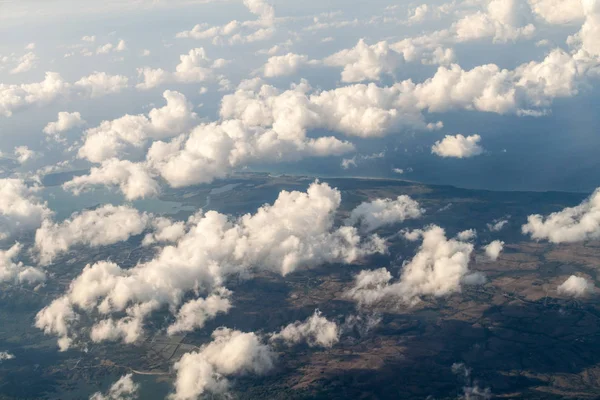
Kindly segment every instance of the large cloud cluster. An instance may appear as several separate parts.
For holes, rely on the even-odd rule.
[[[129,206],[114,206],[109,204],[95,209],[73,214],[70,218],[60,223],[55,223],[50,220],[45,220],[36,232],[35,239],[35,250],[39,256],[40,263],[45,265],[51,263],[58,254],[68,251],[73,245],[84,244],[94,247],[112,244],[126,240],[132,236],[140,234],[145,230],[150,221],[150,216]]]
[[[102,73],[96,72],[88,76],[83,77],[76,82],[72,84],[63,80],[59,73],[52,72],[47,72],[43,81],[34,83],[24,84],[4,84],[0,83],[0,116],[10,117],[15,111],[32,106],[44,105],[52,102],[59,98],[74,95],[89,97],[99,97],[108,94],[117,93],[127,87],[128,83],[128,78],[120,75],[109,75],[103,72]]]
[[[74,336],[70,328],[80,310],[95,317],[124,312],[128,315],[116,321],[110,318],[100,322],[92,332],[95,340],[121,339],[130,342],[136,340],[142,333],[143,320],[151,312],[165,305],[175,312],[185,295],[193,290],[210,293],[220,287],[233,275],[245,276],[252,268],[261,268],[285,275],[300,267],[336,262],[348,263],[369,254],[386,251],[383,241],[375,234],[362,239],[356,228],[350,226],[334,227],[334,216],[341,203],[340,192],[323,183],[314,182],[306,192],[281,192],[274,204],[261,207],[255,214],[247,214],[237,219],[213,211],[199,212],[188,220],[186,233],[174,244],[164,247],[153,260],[126,270],[111,262],[101,262],[87,266],[71,284],[66,294],[38,313],[36,325],[47,332],[58,335],[63,348],[67,348]],[[203,313],[209,316],[227,308],[224,295],[220,294],[221,298],[192,303],[177,317],[176,328],[200,325]]]
[[[326,129],[354,136],[369,137],[385,136],[395,128],[406,125],[424,129],[428,127],[419,111],[407,103],[404,107],[399,104],[405,84],[401,83],[388,87],[380,87],[374,84],[355,84],[331,90],[316,92],[304,81],[283,92],[272,86],[255,81],[240,86],[236,92],[223,98],[220,112],[223,118],[233,118],[241,120],[245,125],[271,127],[275,132],[286,136],[310,129]]]
[[[158,184],[154,177],[161,176],[170,186],[177,187],[211,182],[215,179],[224,177],[234,169],[259,161],[276,162],[295,160],[312,156],[340,155],[354,150],[354,145],[331,136],[312,138],[307,137],[305,129],[301,128],[290,131],[279,131],[272,128],[248,124],[239,119],[228,119],[221,122],[199,124],[187,134],[182,134],[168,142],[154,141],[148,150],[145,162],[134,162],[112,158],[119,155],[127,145],[141,146],[149,139],[166,138],[184,130],[195,118],[182,95],[175,92],[164,92],[169,104],[165,107],[151,111],[148,119],[144,116],[126,116],[116,120],[105,122],[98,127],[88,130],[86,140],[79,152],[80,156],[102,163],[99,167],[93,167],[89,175],[77,177],[65,184],[65,188],[77,192],[95,185],[118,186],[128,199],[151,196],[158,193]]]
[[[472,281],[473,274],[469,269],[469,261],[474,246],[470,243],[452,239],[448,240],[443,229],[437,226],[432,226],[424,231],[416,231],[410,239],[424,238],[417,253],[410,262],[404,264],[400,278],[397,282],[391,283],[392,276],[388,270],[384,268],[370,271],[364,270],[356,276],[354,287],[346,294],[361,305],[368,305],[377,303],[385,299],[412,304],[419,301],[421,297],[433,296],[438,297],[445,296],[460,291],[462,283],[466,280]]]
[[[178,135],[191,128],[196,120],[197,116],[193,111],[193,107],[182,93],[167,90],[162,94],[167,104],[161,108],[153,108],[147,115],[126,115],[117,119],[103,122],[98,126],[87,130],[84,141],[78,152],[79,157],[87,159],[92,162],[99,163],[120,155],[128,146],[141,147],[150,139],[162,139]]]
[[[170,397],[171,400],[194,400],[204,393],[222,394],[228,390],[228,376],[252,374],[261,375],[267,373],[274,367],[275,355],[269,346],[263,343],[255,333],[246,333],[225,328],[221,328],[212,333],[213,341],[201,347],[200,351],[184,354],[174,366],[176,372],[175,391]]]
[[[597,189],[591,196],[579,205],[574,207],[569,207],[557,212],[551,214],[546,217],[538,214],[528,216],[528,222],[522,226],[522,233],[531,235],[532,238],[538,240],[543,239],[555,243],[565,243],[592,240],[600,238],[600,189]]]

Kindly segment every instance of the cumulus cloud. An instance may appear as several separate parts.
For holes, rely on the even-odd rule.
[[[143,163],[136,163],[126,160],[121,160],[112,158],[105,161],[98,167],[93,167],[88,175],[78,176],[63,184],[63,189],[72,191],[76,195],[95,186],[116,186],[122,192],[126,199],[131,200],[156,196],[160,191],[160,187],[153,175]]]
[[[80,112],[59,112],[57,121],[49,122],[43,130],[44,133],[52,137],[56,140],[60,140],[60,136],[57,134],[79,127],[83,126],[86,122],[81,116]]]
[[[315,313],[305,321],[296,321],[284,327],[278,332],[273,334],[270,339],[272,341],[282,341],[290,345],[305,342],[312,347],[317,346],[329,348],[339,342],[340,332],[338,326],[335,322],[329,320],[323,316],[319,310],[315,310]]]
[[[409,15],[409,22],[414,23],[420,22],[424,20],[429,12],[430,12],[430,6],[427,4],[422,4],[412,9]]]
[[[479,135],[473,135],[465,137],[461,133],[454,136],[450,135],[446,135],[442,141],[438,141],[431,147],[431,152],[439,156],[443,157],[466,158],[479,155],[485,150],[478,144],[481,138]]]
[[[272,127],[274,131],[281,135],[290,135],[310,129],[326,129],[343,133],[349,135],[365,137],[375,137],[384,136],[403,125],[423,129],[429,128],[419,110],[414,107],[414,102],[405,106],[399,104],[404,84],[399,84],[389,87],[380,87],[374,84],[357,84],[315,93],[305,80],[283,92],[272,86],[263,84],[258,80],[242,84],[235,93],[223,97],[220,111],[222,118],[233,118],[241,120],[245,125],[254,126]]]
[[[354,48],[343,50],[328,57],[323,60],[324,65],[344,67],[341,76],[343,82],[358,82],[366,80],[379,80],[382,74],[393,75],[395,70],[404,62],[403,56],[391,48],[385,40],[370,46],[362,38]]]
[[[577,50],[574,58],[583,63],[590,64],[597,67],[600,56],[600,44],[598,44],[597,38],[600,33],[600,2],[597,0],[584,0],[581,2],[584,16],[584,22],[579,31],[574,35],[568,38],[568,43]]]
[[[468,265],[473,248],[473,244],[453,239],[447,240],[443,229],[437,226],[432,226],[423,231],[415,231],[416,238],[422,237],[423,241],[417,253],[410,262],[404,264],[400,278],[397,282],[391,283],[392,277],[389,271],[384,268],[372,271],[366,270],[360,272],[355,278],[354,287],[347,292],[347,296],[362,305],[368,305],[380,302],[385,299],[398,300],[410,304],[416,303],[424,296],[442,297],[460,291],[461,285],[466,279],[473,281]]]
[[[162,94],[167,104],[161,108],[153,108],[147,115],[127,115],[113,120],[103,121],[99,126],[86,130],[84,142],[78,152],[78,156],[87,159],[92,162],[99,163],[117,156],[130,146],[141,148],[149,139],[162,139],[178,135],[191,128],[197,119],[197,115],[193,111],[193,105],[189,103],[184,95],[178,92],[167,90]]]
[[[0,250],[0,282],[10,282],[10,281],[21,284],[24,283],[33,284],[44,281],[46,277],[45,273],[41,270],[33,267],[26,266],[21,262],[15,262],[14,260],[22,250],[22,246],[20,243],[16,243],[6,251]]]
[[[185,221],[173,221],[167,218],[161,217],[157,217],[153,219],[152,224],[153,232],[148,233],[144,238],[142,244],[145,246],[149,246],[156,243],[175,243],[186,234],[186,225]]]
[[[273,7],[264,0],[244,0],[243,3],[251,13],[257,16],[257,20],[246,21],[242,21],[233,20],[226,24],[219,26],[210,26],[207,24],[197,24],[190,30],[177,33],[176,38],[190,38],[199,40],[206,39],[212,39],[213,44],[218,45],[227,43],[231,45],[249,43],[270,39],[275,32],[275,11]]]
[[[71,303],[68,298],[64,297],[54,301],[48,306],[43,309],[36,315],[35,326],[38,328],[43,330],[45,334],[58,336],[58,346],[61,351],[66,351],[71,345],[73,339],[69,337],[69,330],[71,324],[78,320],[78,314],[74,311]]]
[[[227,313],[232,306],[230,300],[232,292],[224,288],[219,288],[216,292],[205,298],[200,298],[186,302],[179,310],[176,317],[176,321],[168,327],[167,332],[170,335],[179,333],[192,331],[203,327],[207,320],[215,318],[218,313]]]
[[[15,357],[14,355],[8,352],[4,351],[2,352],[0,352],[0,362],[7,360],[14,359]]]
[[[557,212],[552,213],[546,217],[538,214],[528,216],[527,223],[522,226],[522,233],[531,235],[532,238],[538,240],[547,240],[553,243],[569,243],[590,240],[594,240],[600,238],[600,189],[597,189],[593,194],[579,205],[574,207],[569,207]]]
[[[128,78],[121,75],[110,75],[104,72],[94,72],[94,73],[82,78],[73,85],[85,92],[89,97],[94,98],[104,96],[104,95],[118,93],[128,87]]]
[[[581,0],[529,0],[533,12],[547,23],[554,24],[568,24],[581,21],[584,17],[583,9]]]
[[[585,295],[594,291],[594,284],[585,278],[572,275],[564,282],[558,286],[557,290],[559,294],[561,294],[573,297],[581,297]]]
[[[265,77],[274,77],[291,75],[296,73],[300,67],[311,64],[315,64],[316,61],[310,61],[306,55],[302,55],[291,53],[279,56],[271,56],[263,68],[263,73]]]
[[[515,40],[521,37],[527,38],[532,36],[535,31],[535,27],[531,22],[531,10],[526,0],[490,0],[486,10],[467,15],[455,23],[454,27],[458,41],[465,41],[476,40],[488,37],[492,38],[494,42],[505,42],[511,40]]]
[[[497,260],[499,256],[503,249],[504,243],[504,242],[499,240],[495,240],[490,243],[484,247],[486,255],[488,256],[490,260],[495,261]]]
[[[137,89],[146,90],[159,86],[166,83],[197,83],[206,81],[215,78],[214,70],[222,67],[227,63],[221,59],[213,61],[208,57],[204,48],[195,48],[190,50],[187,54],[180,55],[180,62],[173,73],[160,68],[156,69],[145,67],[138,69],[138,74],[142,81],[136,85]]]
[[[40,263],[44,265],[51,263],[56,256],[67,251],[75,245],[87,245],[93,247],[104,246],[127,240],[129,237],[141,234],[149,224],[151,217],[145,213],[141,213],[137,210],[129,206],[114,206],[109,204],[93,210],[88,210],[78,213],[74,213],[71,217],[60,223],[56,223],[46,219],[35,233],[35,250],[39,257]]]
[[[87,97],[96,97],[119,92],[127,87],[128,78],[118,75],[109,75],[103,72],[97,72],[82,78],[73,84],[64,81],[60,74],[53,72],[46,72],[44,80],[40,82],[24,84],[0,84],[0,115],[9,117],[16,111],[32,106],[39,106],[48,104],[60,98],[66,98],[71,95],[75,95]]]
[[[0,239],[4,239],[11,234],[39,227],[43,220],[52,215],[45,202],[43,202],[36,197],[37,188],[28,186],[22,179],[0,179]]]
[[[179,137],[169,142],[155,142],[148,151],[147,158],[148,164],[173,187],[210,182],[217,178],[224,177],[234,169],[254,161],[271,162],[296,160],[309,156],[339,155],[354,150],[354,146],[348,142],[339,140],[332,136],[313,139],[307,138],[304,131],[285,134],[259,127],[248,127],[238,120],[227,120],[220,123],[202,124],[193,129],[189,135]]]
[[[326,129],[350,135],[369,137],[383,136],[407,126],[413,129],[438,129],[443,126],[440,122],[426,123],[424,113],[432,114],[458,109],[492,112],[500,114],[539,115],[557,98],[569,97],[578,93],[579,86],[584,82],[591,67],[588,59],[578,59],[561,49],[554,49],[542,61],[523,64],[512,70],[502,69],[494,64],[481,65],[466,71],[456,64],[440,66],[434,75],[420,83],[406,80],[387,87],[381,87],[373,83],[351,85],[331,90],[316,92],[304,81],[283,92],[273,87],[256,80],[243,82],[236,92],[223,98],[220,112],[222,117],[239,119],[249,126],[272,126],[275,131],[285,133],[309,129]]]
[[[125,41],[121,39],[116,44],[110,43],[108,43],[104,45],[98,47],[96,51],[96,54],[107,54],[113,52],[122,52],[126,50],[127,48],[126,43]]]
[[[246,333],[225,328],[221,328],[212,333],[212,342],[202,346],[198,352],[186,353],[181,358],[174,366],[176,372],[175,391],[169,398],[173,400],[193,400],[205,393],[221,394],[227,391],[229,383],[226,376],[246,375],[250,374],[261,375],[267,373],[274,367],[275,355],[269,346],[263,343],[255,333]]]
[[[457,234],[457,239],[461,241],[467,241],[475,239],[477,237],[477,233],[475,229],[471,229],[463,231],[462,231]]]
[[[35,159],[38,155],[36,152],[30,149],[26,146],[17,146],[14,150],[15,156],[17,160],[20,164],[24,164],[31,160]]]
[[[348,223],[352,225],[358,225],[363,229],[367,231],[373,231],[383,226],[390,225],[402,222],[407,219],[418,218],[423,214],[425,210],[421,208],[418,202],[406,195],[402,195],[394,199],[377,199],[370,202],[364,202],[351,211]]]
[[[96,339],[126,339],[132,341],[140,334],[144,316],[163,305],[167,305],[175,313],[185,294],[193,290],[201,290],[209,293],[218,288],[232,275],[244,275],[250,270],[258,268],[269,270],[285,275],[298,268],[332,262],[348,263],[370,254],[384,252],[386,246],[378,236],[372,235],[362,238],[354,227],[334,227],[334,217],[341,204],[341,193],[323,183],[312,183],[306,192],[281,192],[275,203],[259,208],[255,214],[247,214],[237,219],[213,211],[199,212],[188,220],[186,233],[174,244],[162,248],[154,259],[126,270],[113,263],[102,262],[86,266],[80,276],[72,282],[66,294],[38,313],[37,326],[51,334],[57,334],[67,345],[73,336],[67,333],[79,312],[86,312],[92,317],[126,311],[128,316],[118,321],[109,320],[97,328]],[[192,304],[186,312],[196,310],[197,304]]]
[[[129,149],[141,148],[152,139],[163,139],[181,133],[195,121],[196,117],[184,96],[176,92],[166,91],[167,106],[152,110],[149,115],[125,116],[112,121],[105,121],[98,127],[87,130],[84,143],[79,150],[79,156],[94,162],[102,162],[102,166],[92,169],[90,175],[77,177],[65,184],[65,188],[77,192],[94,185],[117,185],[129,200],[158,193],[158,184],[153,177],[160,176],[171,186],[176,187],[209,182],[227,175],[233,170],[253,162],[283,162],[318,156],[340,155],[355,150],[350,142],[340,140],[331,135],[308,139],[305,129],[295,129],[291,131],[277,131],[271,128],[249,125],[238,119],[226,119],[219,122],[199,124],[188,134],[182,134],[168,142],[154,141],[147,152],[145,163],[115,159]]]
[[[58,97],[68,95],[70,86],[69,83],[65,82],[59,74],[52,72],[47,72],[43,81],[35,83],[15,85],[0,84],[0,115],[10,117],[14,111],[24,108],[31,105],[40,105],[47,104],[53,101]]]
[[[90,397],[90,400],[133,400],[137,398],[138,391],[139,389],[139,385],[135,383],[132,378],[132,374],[128,374],[123,376],[116,382],[112,385],[106,394],[104,394],[97,392]]]
[[[26,72],[34,68],[38,60],[38,58],[35,53],[29,52],[21,56],[18,60],[18,64],[9,72],[12,74],[17,74],[21,73]]]

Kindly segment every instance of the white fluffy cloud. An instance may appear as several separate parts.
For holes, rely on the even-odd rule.
[[[34,83],[24,84],[0,84],[0,115],[10,117],[13,112],[32,106],[39,106],[48,104],[59,98],[65,98],[71,95],[75,95],[89,97],[97,97],[112,93],[117,93],[127,87],[128,78],[118,75],[109,75],[103,72],[99,73],[98,72],[82,78],[73,84],[64,81],[58,73],[52,72],[47,72],[43,81]]]
[[[202,328],[207,320],[214,318],[218,313],[227,313],[232,306],[230,300],[232,292],[224,288],[219,288],[217,291],[206,298],[200,298],[195,300],[191,300],[185,303],[179,310],[176,317],[176,321],[168,327],[167,332],[170,335],[179,333],[192,331],[195,329]]]
[[[402,222],[407,219],[419,218],[425,210],[420,207],[418,202],[406,195],[402,195],[394,199],[377,199],[370,202],[363,202],[352,211],[348,220],[351,225],[358,225],[363,229],[367,231],[373,231],[383,226],[390,225]]]
[[[488,256],[490,260],[495,261],[497,260],[499,256],[503,249],[504,243],[504,242],[499,240],[495,240],[490,243],[484,247],[486,255]]]
[[[21,56],[18,60],[18,64],[9,72],[12,74],[17,74],[21,73],[26,72],[34,68],[37,62],[38,58],[35,53],[29,52]]]
[[[38,155],[39,154],[25,146],[18,146],[14,148],[14,153],[17,160],[20,164],[24,164],[31,160],[35,159]]]
[[[407,126],[413,129],[438,129],[443,125],[439,122],[426,124],[424,113],[439,113],[457,109],[473,110],[503,114],[540,115],[557,98],[569,97],[578,93],[578,88],[585,80],[593,65],[588,57],[576,58],[562,49],[554,49],[540,62],[532,62],[521,65],[513,70],[502,69],[494,64],[481,65],[466,71],[456,64],[440,66],[434,76],[418,84],[408,79],[388,87],[381,87],[374,84],[355,84],[331,90],[316,92],[304,81],[283,92],[271,86],[262,84],[256,80],[243,82],[234,94],[224,96],[221,107],[221,117],[241,119],[248,126],[269,126],[279,133],[295,132],[308,129],[326,129],[350,135],[366,137],[383,136]]]
[[[136,115],[126,115],[117,119],[103,122],[98,126],[87,130],[84,141],[78,152],[79,157],[88,159],[89,161],[99,163],[117,156],[130,146],[141,147],[150,139],[162,139],[178,135],[191,128],[198,117],[193,111],[193,107],[182,93],[167,90],[162,94],[167,104],[161,108],[154,108],[146,116],[142,114]]]
[[[0,240],[14,233],[39,227],[43,220],[52,214],[45,203],[38,199],[35,194],[38,189],[28,186],[22,179],[0,179]]]
[[[592,195],[578,206],[566,208],[558,212],[553,213],[545,217],[538,214],[528,216],[528,222],[522,226],[522,233],[531,235],[532,238],[538,240],[542,239],[547,240],[553,243],[566,243],[590,240],[594,240],[600,238],[600,189],[597,189]]]
[[[242,21],[233,20],[226,24],[219,26],[210,26],[207,24],[197,24],[190,30],[177,33],[176,38],[189,38],[199,40],[208,39],[212,39],[212,43],[216,45],[227,43],[231,45],[249,43],[270,39],[275,32],[275,10],[269,3],[264,0],[244,0],[243,3],[251,13],[257,16],[257,20],[246,21]]]
[[[487,6],[487,9],[483,12],[479,11],[475,13],[467,15],[455,23],[454,27],[458,41],[468,41],[491,37],[494,42],[505,42],[511,40],[515,40],[521,37],[527,38],[532,36],[535,31],[535,27],[531,22],[531,10],[526,0],[490,0]]]
[[[374,304],[387,298],[404,302],[410,304],[417,302],[424,296],[432,296],[436,297],[445,296],[461,290],[461,284],[465,281],[472,281],[471,277],[473,276],[468,267],[470,256],[473,250],[473,244],[453,239],[446,239],[444,230],[436,226],[431,226],[426,231],[415,231],[415,238],[422,237],[423,241],[417,253],[412,260],[404,265],[400,278],[396,283],[390,283],[392,276],[385,268],[371,271],[365,270],[356,276],[354,286],[346,295],[362,305]]]
[[[370,46],[361,38],[354,48],[343,50],[324,59],[324,65],[344,67],[341,76],[343,82],[358,82],[366,80],[379,80],[382,74],[393,75],[395,70],[402,64],[404,60],[402,55],[391,48],[385,40]]]
[[[529,0],[533,12],[547,23],[554,24],[567,24],[583,20],[584,16],[582,4],[582,0]]]
[[[259,127],[248,127],[238,120],[227,120],[221,123],[202,124],[193,129],[187,137],[183,136],[168,142],[155,142],[147,153],[148,164],[173,187],[179,187],[194,184],[211,182],[216,178],[224,177],[235,168],[243,166],[254,161],[271,162],[295,160],[309,156],[339,155],[354,150],[354,146],[348,142],[339,140],[332,136],[315,139],[306,138],[305,132],[293,132],[287,135],[272,130]]]
[[[580,297],[592,292],[593,292],[594,288],[594,284],[585,278],[572,275],[564,282],[558,286],[557,290],[559,294],[575,297]]]
[[[318,346],[329,348],[339,341],[340,333],[338,326],[335,322],[329,320],[321,315],[320,310],[315,310],[315,313],[305,321],[296,321],[284,327],[278,332],[273,334],[269,340],[276,341],[280,340],[290,345],[305,342],[311,347]]]
[[[33,283],[43,282],[46,278],[45,274],[42,270],[32,267],[25,266],[22,262],[15,262],[14,260],[22,250],[22,244],[16,243],[6,251],[0,250],[0,282],[9,282],[35,284]]]
[[[374,84],[357,84],[326,91],[316,92],[304,81],[288,90],[282,92],[272,86],[262,84],[259,80],[242,84],[234,94],[223,96],[220,113],[223,118],[233,118],[241,120],[245,125],[270,127],[281,136],[295,135],[308,129],[326,129],[354,136],[369,137],[383,136],[404,125],[424,129],[428,128],[414,102],[403,105],[399,104],[405,84],[401,83],[390,87],[380,87]]]
[[[8,352],[4,351],[2,352],[0,352],[0,362],[7,360],[14,359],[15,357],[14,355]]]
[[[60,141],[60,136],[57,134],[79,127],[83,126],[86,122],[81,116],[80,112],[59,112],[58,114],[57,121],[54,121],[47,124],[43,130],[44,133]]]
[[[439,156],[443,157],[466,158],[478,155],[480,155],[484,150],[479,144],[481,137],[478,135],[473,135],[465,137],[461,134],[455,135],[446,135],[442,141],[436,141],[432,147],[431,152]]]
[[[0,115],[10,117],[14,111],[33,105],[41,105],[49,103],[57,98],[68,94],[70,87],[69,83],[65,82],[59,74],[52,72],[47,72],[43,81],[36,83],[15,85],[0,84]]]
[[[73,246],[82,244],[96,247],[108,245],[127,240],[129,237],[140,234],[148,227],[151,218],[148,214],[140,212],[129,206],[122,206],[104,205],[102,207],[73,214],[70,218],[60,223],[55,223],[50,220],[45,220],[36,232],[35,239],[35,251],[39,254],[40,263],[46,265],[52,262],[58,254],[66,252]]]
[[[470,229],[468,230],[462,231],[457,234],[457,239],[461,241],[469,241],[475,239],[477,236],[477,231],[474,229]]]
[[[92,98],[99,97],[110,94],[118,93],[128,87],[128,78],[121,75],[110,75],[104,72],[95,72],[92,74],[82,78],[75,83],[74,86],[82,91]]]
[[[597,39],[600,32],[600,1],[596,0],[582,0],[583,13],[585,18],[580,30],[578,33],[568,38],[568,43],[578,49],[578,51],[573,58],[580,59],[584,62],[588,62],[597,66],[599,62],[600,54],[600,45]]]
[[[296,73],[300,67],[311,63],[306,55],[302,55],[291,53],[279,56],[271,56],[263,68],[263,73],[265,77],[274,77],[291,75]]]
[[[220,59],[213,61],[208,57],[204,48],[197,48],[189,50],[188,54],[180,55],[180,62],[173,73],[160,68],[156,69],[146,67],[138,69],[138,75],[142,78],[142,82],[137,84],[136,88],[144,90],[156,87],[166,83],[200,83],[215,78],[214,70],[220,68],[226,64],[225,60]]]
[[[269,346],[263,343],[255,333],[246,333],[225,328],[221,328],[212,333],[213,341],[201,347],[198,352],[186,353],[181,358],[174,366],[176,373],[175,392],[169,397],[173,400],[195,400],[205,393],[212,393],[217,394],[226,392],[228,385],[227,376],[254,374],[259,375],[267,373],[274,367],[275,355]]]
[[[58,335],[63,345],[68,345],[73,336],[69,326],[77,319],[78,311],[90,313],[91,317],[126,311],[127,317],[117,321],[107,320],[96,328],[95,339],[122,339],[133,342],[140,334],[144,316],[163,305],[169,305],[171,310],[176,311],[186,293],[200,289],[209,293],[220,286],[232,275],[243,274],[253,268],[267,269],[285,275],[300,267],[332,262],[348,263],[367,255],[385,251],[384,242],[375,235],[361,238],[356,228],[348,226],[334,227],[334,217],[341,204],[340,192],[323,183],[312,183],[306,192],[281,192],[274,204],[261,207],[255,214],[247,214],[235,220],[214,211],[200,212],[189,219],[186,233],[175,244],[164,247],[153,260],[125,270],[113,263],[102,262],[87,266],[71,284],[67,293],[38,314],[37,326],[49,333]],[[190,312],[197,309],[196,305],[189,305]],[[221,302],[220,309],[226,308]]]
[[[116,186],[128,200],[132,200],[156,196],[160,191],[160,186],[144,163],[134,163],[130,161],[112,158],[105,161],[98,167],[91,168],[89,175],[78,176],[63,184],[63,188],[72,192],[78,194],[95,186]]]
[[[133,400],[137,398],[137,394],[139,389],[139,385],[135,383],[132,378],[132,374],[128,374],[123,376],[116,382],[112,385],[106,394],[98,392],[92,395],[89,400]]]

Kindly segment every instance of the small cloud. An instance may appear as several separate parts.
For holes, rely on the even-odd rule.
[[[431,149],[432,153],[442,157],[463,158],[472,157],[483,153],[483,148],[478,144],[481,138],[479,135],[473,135],[466,137],[461,134],[458,134],[454,136],[447,134],[443,140],[435,142]]]

